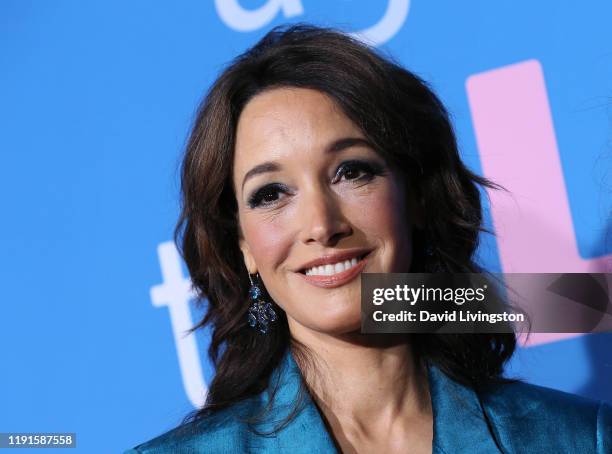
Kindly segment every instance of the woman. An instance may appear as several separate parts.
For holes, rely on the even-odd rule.
[[[258,44],[235,60],[216,81],[199,110],[183,163],[182,184],[183,207],[176,236],[200,299],[208,299],[207,315],[195,328],[212,325],[211,357],[217,369],[204,406],[178,428],[134,449],[140,453],[201,452],[414,452],[611,452],[611,407],[559,392],[502,378],[503,366],[515,350],[514,334],[450,335],[360,335],[360,272],[478,272],[472,258],[483,223],[478,186],[496,187],[462,165],[449,118],[442,104],[421,79],[362,44],[335,30],[300,25],[271,31]]]

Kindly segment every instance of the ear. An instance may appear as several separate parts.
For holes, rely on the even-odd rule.
[[[248,245],[242,235],[239,241],[239,246],[242,252],[246,268],[250,274],[255,274],[257,271],[257,267],[253,256]]]

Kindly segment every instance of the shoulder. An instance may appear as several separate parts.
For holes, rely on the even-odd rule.
[[[510,452],[534,452],[534,446],[544,446],[548,449],[556,448],[557,452],[570,452],[597,453],[612,452],[612,406],[602,401],[597,401],[561,391],[522,382],[515,382],[493,386],[479,393],[483,407],[497,436]]]
[[[240,453],[244,452],[249,439],[248,434],[248,425],[242,420],[250,414],[250,402],[247,400],[192,422],[184,424],[133,448],[123,454],[157,454],[205,452],[210,453]]]
[[[202,452],[211,453],[278,452],[327,452],[334,448],[329,439],[326,430],[315,406],[306,394],[301,394],[302,386],[301,377],[298,366],[288,351],[281,364],[274,371],[270,378],[267,390],[237,402],[228,407],[214,412],[195,421],[178,427],[149,441],[137,446],[124,454],[154,454],[195,453]]]

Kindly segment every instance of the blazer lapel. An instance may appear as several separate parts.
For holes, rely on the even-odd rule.
[[[338,453],[334,443],[316,406],[311,397],[308,393],[304,393],[304,399],[299,407],[299,412],[292,421],[272,437],[267,438],[257,437],[258,446],[251,445],[251,450],[256,452],[258,447],[263,452],[287,452],[299,454],[324,453]],[[301,382],[301,372],[289,350],[271,376],[269,389],[276,387],[276,393],[272,402],[272,409],[269,414],[271,415],[265,422],[258,426],[261,431],[270,432],[290,415],[294,409]],[[270,403],[268,393],[264,392],[262,396],[262,409]]]
[[[429,365],[428,372],[434,422],[433,452],[446,454],[467,452],[476,454],[481,453],[494,453],[501,452],[491,432],[479,398],[473,390],[456,382],[451,379],[435,366]]]

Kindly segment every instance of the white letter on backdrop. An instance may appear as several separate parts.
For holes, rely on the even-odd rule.
[[[218,13],[223,22],[231,28],[237,31],[244,32],[253,31],[263,27],[274,19],[281,9],[286,18],[302,15],[304,11],[300,0],[270,0],[264,5],[257,9],[251,10],[244,9],[238,2],[238,0],[215,0],[215,5]]]

